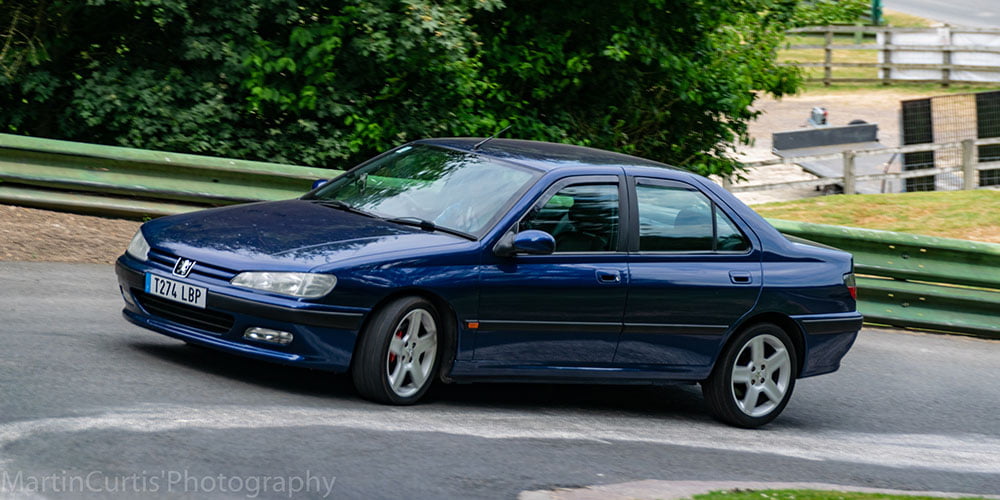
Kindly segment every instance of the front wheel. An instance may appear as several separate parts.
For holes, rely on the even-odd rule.
[[[378,310],[362,334],[352,368],[352,374],[355,386],[363,397],[377,402],[400,405],[413,404],[428,390],[436,373],[439,356],[438,323],[436,311],[431,303],[419,297],[408,297],[391,302]]]
[[[794,388],[797,370],[797,359],[794,345],[786,332],[776,325],[763,323],[751,327],[740,333],[728,344],[711,375],[702,385],[703,393],[712,414],[721,421],[740,427],[749,428],[759,427],[775,419],[787,405]]]

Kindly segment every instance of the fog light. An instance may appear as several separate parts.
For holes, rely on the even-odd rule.
[[[288,332],[263,328],[257,327],[247,328],[243,337],[246,339],[265,342],[282,345],[286,345],[291,343],[293,339],[292,333]]]
[[[138,307],[138,306],[133,299],[130,292],[126,291],[125,287],[120,286],[120,291],[123,298],[126,303],[134,307]]]

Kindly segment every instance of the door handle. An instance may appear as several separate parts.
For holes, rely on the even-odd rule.
[[[737,284],[748,284],[752,283],[752,278],[750,272],[729,271],[729,275],[732,283]]]
[[[600,283],[607,284],[615,284],[621,282],[621,273],[618,271],[607,271],[597,270],[596,273],[597,279]]]

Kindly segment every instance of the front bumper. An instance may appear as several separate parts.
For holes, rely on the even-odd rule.
[[[125,319],[139,326],[188,342],[240,355],[278,363],[342,372],[348,369],[357,337],[367,311],[354,308],[342,309],[294,300],[262,295],[260,300],[248,297],[238,297],[233,294],[252,295],[244,290],[230,290],[220,284],[192,280],[191,284],[208,288],[205,311],[197,310],[189,306],[170,304],[168,313],[152,306],[153,302],[144,293],[146,272],[150,272],[174,279],[169,272],[123,255],[116,263],[116,272],[121,292],[126,303],[123,313]],[[290,344],[284,346],[243,339],[246,328],[259,327],[291,332],[295,338]],[[220,318],[212,328],[197,318],[200,314]]]

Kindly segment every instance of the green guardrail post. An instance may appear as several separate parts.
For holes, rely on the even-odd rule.
[[[882,0],[872,0],[871,5],[871,21],[872,25],[877,26],[881,26],[883,23],[883,7]]]

